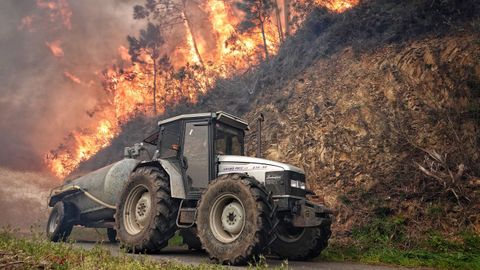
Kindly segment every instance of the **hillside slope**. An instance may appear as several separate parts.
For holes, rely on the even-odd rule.
[[[263,92],[247,116],[251,120],[261,112],[265,115],[264,142],[266,158],[292,163],[305,169],[312,184],[311,188],[324,196],[328,204],[339,211],[334,226],[337,236],[348,236],[354,228],[367,223],[377,217],[395,216],[400,217],[411,233],[418,235],[432,229],[447,232],[471,227],[480,233],[480,178],[479,150],[480,66],[480,39],[471,35],[454,35],[437,38],[427,38],[398,45],[387,46],[368,53],[357,56],[348,48],[333,56],[321,60],[281,88],[269,89]],[[446,166],[432,157],[435,152],[446,158]],[[425,168],[426,172],[421,171],[419,165]],[[255,153],[252,145],[249,152]]]

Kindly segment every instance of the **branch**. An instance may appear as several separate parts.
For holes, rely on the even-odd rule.
[[[445,182],[443,178],[440,177],[428,170],[424,167],[418,163],[414,161],[414,162],[422,172],[428,176],[429,176],[439,181],[444,183]],[[444,185],[445,187],[445,184]]]

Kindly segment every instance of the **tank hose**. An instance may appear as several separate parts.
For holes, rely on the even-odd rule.
[[[84,189],[79,186],[73,185],[62,191],[63,192],[67,190],[72,189],[80,190],[89,198],[93,201],[105,207],[112,209],[116,209],[116,206],[111,205],[100,200]]]

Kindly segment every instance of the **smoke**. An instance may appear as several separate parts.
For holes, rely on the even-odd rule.
[[[137,32],[141,24],[132,18],[132,8],[138,1],[129,0],[119,1],[97,1],[93,0],[73,1],[27,1],[5,0],[0,2],[0,162],[0,166],[14,169],[35,171],[46,170],[43,162],[46,153],[58,146],[71,130],[87,127],[94,121],[95,117],[93,113],[100,104],[107,102],[105,94],[98,78],[102,70],[117,58],[117,50],[120,45],[126,45],[126,35]],[[47,2],[53,2],[66,9],[61,11],[51,9]],[[39,8],[42,3],[45,7]]]
[[[60,181],[49,174],[44,163],[46,153],[57,147],[72,130],[87,127],[96,121],[95,108],[108,101],[99,79],[102,69],[111,65],[118,56],[116,51],[120,45],[126,45],[126,35],[137,32],[141,25],[132,19],[132,8],[136,1],[97,1],[93,0],[73,1],[60,0],[50,1],[41,0],[33,1],[2,0],[0,4],[0,208],[3,212],[0,216],[0,226],[9,225],[27,230],[31,225],[39,222],[44,225],[47,215],[47,199],[51,188],[60,184]]]
[[[0,208],[2,212],[0,216],[0,227],[6,226],[10,225],[23,230],[29,229],[31,225],[40,224],[45,224],[47,216],[47,201],[50,187],[54,181],[50,176],[38,173],[26,173],[0,168]],[[25,183],[29,183],[27,186]]]

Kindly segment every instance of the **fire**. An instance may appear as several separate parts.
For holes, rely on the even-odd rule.
[[[58,40],[55,40],[51,42],[45,41],[45,45],[49,48],[53,55],[53,56],[58,57],[63,57],[64,55],[62,47],[62,41]]]
[[[319,6],[323,6],[335,12],[342,12],[355,6],[359,3],[359,0],[315,0],[315,3]]]
[[[67,71],[64,71],[64,73],[65,77],[69,79],[73,82],[78,84],[82,84],[82,83],[81,79],[71,73]]]
[[[199,56],[196,51],[195,48],[192,32],[192,31],[189,25],[184,18],[184,24],[186,31],[186,42],[189,48],[189,57],[188,57],[193,64],[200,64],[201,61]]]
[[[52,155],[49,160],[49,166],[52,171],[54,171],[57,176],[65,176],[77,167],[78,163],[89,158],[93,155],[100,149],[109,145],[111,140],[118,134],[119,130],[118,124],[109,120],[105,119],[100,121],[96,127],[92,130],[73,131],[69,136],[71,145],[63,145],[56,151],[52,151]]]
[[[105,147],[120,133],[122,125],[137,115],[146,115],[151,114],[155,97],[157,108],[157,113],[162,114],[166,108],[180,102],[196,103],[199,93],[205,93],[215,82],[216,78],[225,78],[243,72],[253,65],[265,60],[265,55],[263,37],[259,29],[244,33],[237,31],[243,15],[238,12],[232,3],[221,0],[203,0],[201,7],[215,40],[206,40],[199,37],[187,20],[184,10],[182,14],[183,20],[181,25],[185,34],[183,46],[178,46],[169,54],[172,59],[164,62],[161,71],[154,75],[154,61],[146,52],[141,54],[142,63],[133,63],[126,47],[122,46],[118,47],[118,58],[114,64],[98,74],[108,98],[95,112],[89,113],[94,120],[90,127],[72,131],[61,146],[51,152],[46,159],[46,163],[53,173],[59,177],[64,177],[77,168],[80,162],[88,159]],[[65,28],[71,29],[70,18],[72,14],[66,0],[47,1],[37,0],[38,7],[49,11],[49,18],[61,21]],[[267,48],[269,55],[275,55],[281,43],[281,37],[286,33],[280,33],[282,28],[277,25],[282,19],[273,15],[264,24]],[[335,12],[341,12],[357,4],[358,0],[306,0],[328,8]],[[45,42],[55,57],[64,57],[61,40]],[[76,83],[82,84],[81,79],[65,70],[64,76]],[[31,19],[25,18],[21,25],[32,25]],[[156,96],[153,98],[153,81],[155,77]]]

